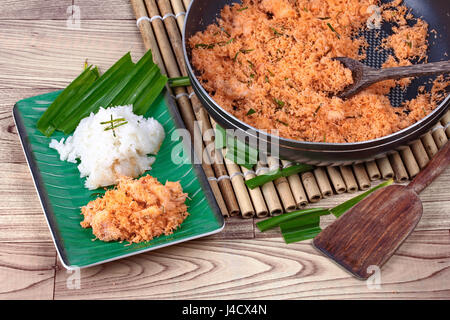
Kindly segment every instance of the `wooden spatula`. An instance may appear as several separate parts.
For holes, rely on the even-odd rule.
[[[360,202],[322,231],[313,241],[315,247],[357,277],[361,279],[366,279],[372,274],[367,270],[371,266],[376,266],[380,268],[392,255],[413,230],[421,218],[423,210],[418,194],[430,184],[450,163],[450,143],[448,142],[418,175],[407,186],[395,185],[380,189]]]
[[[372,84],[383,80],[392,79],[397,79],[409,77],[432,75],[450,73],[450,61],[444,61],[422,64],[408,66],[377,69],[369,67],[356,60],[346,57],[337,57],[333,59],[340,61],[346,68],[351,69],[354,82],[337,95],[343,99],[349,98]]]

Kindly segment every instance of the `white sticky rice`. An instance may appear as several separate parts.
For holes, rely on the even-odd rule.
[[[80,160],[78,167],[81,177],[87,177],[85,187],[92,190],[97,188],[116,184],[120,176],[137,177],[149,169],[156,159],[148,154],[156,155],[165,137],[164,129],[160,123],[152,118],[147,119],[142,116],[135,115],[132,111],[132,105],[120,106],[105,109],[101,108],[96,114],[92,113],[80,122],[73,135],[60,141],[52,139],[49,146],[57,150],[61,160],[75,163]],[[105,130],[111,124],[100,124],[111,120],[111,114],[113,119],[125,118],[127,123],[112,130]]]

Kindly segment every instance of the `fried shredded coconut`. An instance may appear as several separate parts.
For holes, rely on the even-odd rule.
[[[94,235],[102,241],[126,241],[133,243],[148,241],[163,234],[169,235],[181,224],[188,215],[186,203],[187,193],[184,193],[179,182],[167,182],[164,186],[155,178],[147,175],[137,180],[125,177],[120,178],[118,185],[113,189],[106,192],[104,196],[90,202],[81,209],[85,219],[80,223],[83,228],[91,227]]]
[[[442,77],[436,80],[433,90],[422,94],[398,107],[392,107],[387,95],[396,84],[406,89],[412,79],[388,80],[375,84],[348,100],[343,100],[333,95],[338,93],[353,81],[351,72],[332,58],[340,55],[360,60],[365,58],[366,39],[355,35],[366,26],[366,22],[371,15],[370,6],[379,4],[378,0],[243,0],[241,4],[234,4],[223,9],[216,24],[209,25],[205,31],[197,33],[189,39],[194,67],[200,72],[199,80],[215,101],[231,114],[254,127],[270,131],[275,128],[280,136],[297,140],[338,143],[364,141],[385,136],[411,125],[430,113],[437,106],[438,97],[442,97],[442,91],[435,89],[445,90],[449,82]],[[428,24],[421,19],[414,19],[409,10],[401,4],[402,0],[396,0],[380,7],[384,21],[395,23],[392,35],[385,40],[380,48],[391,48],[394,54],[389,57],[383,67],[411,65],[413,60],[426,62]],[[412,19],[416,22],[411,26],[407,23]]]

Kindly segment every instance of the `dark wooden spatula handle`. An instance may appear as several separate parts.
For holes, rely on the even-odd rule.
[[[368,83],[373,83],[384,80],[391,79],[398,79],[408,77],[424,76],[429,75],[441,74],[450,73],[450,60],[448,61],[443,61],[424,64],[420,64],[408,66],[387,68],[383,69],[377,69],[367,68],[365,75]]]
[[[377,82],[389,79],[398,79],[407,77],[411,77],[450,73],[450,61],[444,61],[422,64],[399,67],[386,68],[378,69],[367,66],[356,60],[346,57],[335,57],[334,59],[341,62],[344,66],[352,71],[353,80],[354,80],[352,84],[347,86],[343,91],[338,94],[338,97],[345,99],[349,98],[356,94],[362,90]]]
[[[448,141],[438,153],[419,174],[410,183],[407,188],[412,190],[418,194],[430,184],[435,178],[441,174],[450,163],[450,144]]]

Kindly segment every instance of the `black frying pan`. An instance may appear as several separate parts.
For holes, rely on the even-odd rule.
[[[227,112],[212,99],[197,79],[198,71],[193,69],[191,62],[191,51],[186,41],[197,32],[205,30],[208,25],[215,23],[224,5],[240,2],[239,0],[193,0],[187,13],[183,35],[184,54],[193,88],[198,97],[214,120],[224,128],[236,130],[236,135],[247,142],[256,140],[260,143],[268,143],[268,152],[278,147],[280,157],[295,161],[319,165],[349,164],[382,157],[387,153],[418,138],[429,130],[435,125],[448,109],[450,102],[449,94],[433,112],[413,125],[390,135],[372,140],[354,143],[323,143],[299,141],[272,136],[248,125]],[[429,31],[433,29],[437,31],[438,36],[436,39],[430,32],[429,41],[429,62],[447,60],[445,53],[450,54],[449,32],[450,28],[450,0],[405,0],[404,3],[410,8],[415,17],[421,17],[429,23]],[[371,46],[367,51],[367,59],[363,62],[372,67],[380,67],[388,53],[374,50],[379,38],[374,36],[376,31],[365,31],[364,35]],[[415,97],[419,86],[427,83],[429,78],[421,78],[415,79],[406,92],[394,88],[390,93],[389,97],[393,106],[399,105],[404,101]],[[389,26],[381,30],[381,35],[387,35],[391,32]]]

